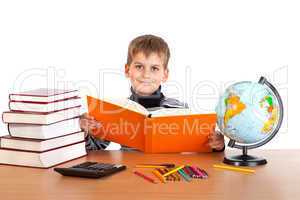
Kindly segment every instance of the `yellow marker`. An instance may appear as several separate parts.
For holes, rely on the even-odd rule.
[[[166,166],[154,165],[137,165],[134,167],[139,168],[166,168]]]
[[[214,166],[213,164],[213,167],[221,169],[223,169],[235,171],[250,173],[254,173],[256,171],[252,169],[243,168],[239,167],[227,166],[223,165],[219,165],[215,164]]]
[[[180,169],[184,168],[184,165],[180,166],[162,175],[165,177],[179,170]]]
[[[153,170],[152,172],[162,183],[166,183],[165,177],[162,176],[157,170]]]

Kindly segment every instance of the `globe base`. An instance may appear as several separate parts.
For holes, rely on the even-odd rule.
[[[252,166],[250,167],[261,165],[267,164],[267,160],[263,158],[253,156],[249,155],[238,155],[234,156],[224,157],[223,163],[231,165],[240,166]]]

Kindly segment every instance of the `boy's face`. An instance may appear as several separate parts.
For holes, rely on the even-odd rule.
[[[147,58],[144,53],[140,52],[134,56],[130,65],[125,65],[125,75],[130,79],[132,87],[137,94],[143,96],[148,96],[155,92],[159,87],[162,83],[166,81],[168,77],[168,70],[164,66],[164,59],[156,53],[151,53]]]

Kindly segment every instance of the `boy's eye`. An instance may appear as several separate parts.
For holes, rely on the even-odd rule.
[[[143,66],[141,65],[135,65],[135,68],[139,70],[142,69]]]
[[[157,67],[151,67],[151,70],[154,71],[159,71],[159,68]]]

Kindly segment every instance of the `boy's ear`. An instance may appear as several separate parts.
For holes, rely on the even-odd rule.
[[[125,64],[125,75],[128,79],[129,75],[129,65],[127,64]]]
[[[169,76],[169,69],[167,68],[165,69],[164,70],[164,77],[163,75],[162,81],[163,83],[166,82]]]

